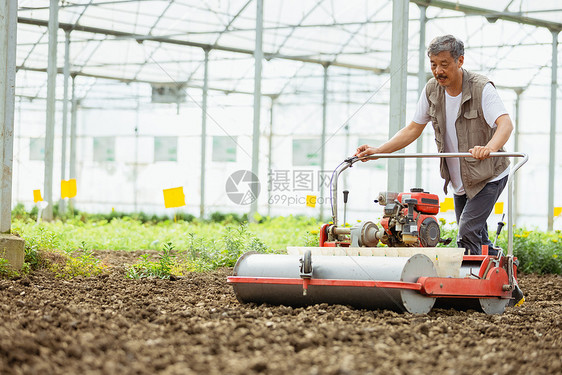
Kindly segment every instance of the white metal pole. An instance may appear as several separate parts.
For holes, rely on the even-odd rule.
[[[391,63],[390,69],[391,79],[390,96],[389,137],[391,137],[405,126],[405,119],[407,80],[408,31],[409,0],[393,0],[392,34]],[[388,179],[387,185],[389,191],[402,191],[404,184],[404,159],[390,159],[388,162],[388,169],[387,173]]]
[[[520,131],[521,133],[520,124],[520,119],[521,115],[520,108],[520,99],[523,92],[523,88],[519,88],[515,90],[516,95],[515,106],[515,114],[514,147],[514,152],[520,152]],[[519,188],[519,179],[517,175],[515,175],[513,185],[513,216],[514,224],[517,225],[519,214],[518,200]]]
[[[426,28],[426,24],[427,20],[426,15],[426,6],[419,5],[420,15],[420,31],[419,40],[418,73],[418,96],[421,95],[426,82],[425,65],[425,50]],[[422,173],[423,161],[421,157],[416,160],[416,187],[422,187],[423,183],[422,178]],[[423,153],[423,135],[417,139],[416,148],[417,153]]]
[[[77,108],[78,102],[76,98],[75,87],[75,83],[76,77],[74,74],[72,77],[71,102],[71,116],[70,139],[70,151],[69,174],[70,178],[75,179],[76,177],[76,154],[77,132]]]
[[[270,106],[270,126],[268,144],[268,174],[273,172],[272,171],[273,160],[272,149],[273,149],[272,145],[273,139],[274,117],[274,109],[276,98],[276,96],[271,95],[270,97],[271,101]],[[268,201],[267,206],[268,208],[267,215],[271,217],[271,187],[268,187]]]
[[[63,94],[62,126],[61,159],[61,180],[66,180],[66,165],[67,143],[67,134],[68,112],[68,85],[70,70],[70,31],[66,30],[65,33],[65,57],[63,73],[64,73]],[[66,208],[64,199],[61,197],[59,204],[59,211],[65,214]]]
[[[72,75],[71,98],[71,111],[70,134],[69,164],[69,178],[76,179],[76,131],[77,121],[76,117],[77,113],[77,101],[75,95],[75,79],[76,75]],[[73,210],[74,206],[74,197],[69,200],[69,205]]]
[[[207,137],[206,133],[207,123],[207,110],[208,88],[208,72],[209,54],[209,50],[205,48],[204,53],[204,77],[202,97],[202,119],[201,142],[201,168],[200,191],[200,218],[203,219],[205,214],[205,192],[206,186],[205,182],[206,170],[206,149]]]
[[[48,75],[47,82],[46,130],[45,140],[44,181],[44,198],[48,204],[43,213],[43,218],[48,221],[53,219],[53,174],[54,142],[55,114],[56,106],[56,86],[57,64],[57,42],[58,20],[58,0],[50,0],[49,23],[48,64],[47,71]]]
[[[557,61],[557,55],[558,37],[559,31],[552,31],[552,55],[551,74],[552,78],[551,83],[551,98],[550,131],[550,143],[549,166],[549,171],[548,210],[548,230],[553,231],[554,213],[554,191],[555,171],[556,159],[555,161],[556,131],[556,115],[557,93],[557,72],[558,68]]]
[[[0,147],[1,170],[0,213],[0,233],[9,233],[11,229],[12,178],[13,166],[13,146],[14,124],[15,92],[16,60],[17,3],[17,0],[0,0],[0,51],[0,130],[1,134]]]
[[[137,83],[136,88],[136,102],[135,119],[134,136],[135,140],[134,153],[133,180],[133,212],[137,212],[138,208],[138,180],[139,158],[139,137],[140,115],[140,109],[141,107],[139,90],[139,86]]]
[[[325,145],[326,139],[327,117],[328,76],[328,71],[329,65],[324,65],[323,84],[323,90],[322,113],[322,126],[320,156],[320,174],[322,174],[325,168]],[[320,191],[320,196],[323,200],[324,196],[324,184],[322,180],[319,175]],[[320,204],[320,208],[319,219],[322,222],[324,218],[324,204]],[[337,199],[337,197],[332,197],[332,199]]]
[[[259,179],[259,154],[260,132],[261,102],[261,82],[263,54],[262,44],[263,34],[263,0],[257,0],[256,21],[256,32],[254,58],[255,63],[254,86],[254,106],[252,146],[252,171]],[[258,200],[256,196],[256,200],[251,203],[249,220],[253,220],[255,214],[258,208]],[[257,190],[253,192],[257,195]],[[257,185],[253,184],[251,185],[255,187]]]

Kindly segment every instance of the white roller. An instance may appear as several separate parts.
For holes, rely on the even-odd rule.
[[[231,281],[237,298],[242,302],[266,303],[299,306],[321,303],[340,304],[369,309],[391,309],[399,311],[423,314],[429,312],[436,299],[422,295],[419,291],[396,288],[353,286],[343,286],[309,285],[307,295],[303,295],[303,284],[277,284],[269,281],[273,279],[284,279],[301,280],[300,260],[303,256],[293,255],[279,255],[247,253],[239,259],[234,269],[234,276],[246,278],[256,278],[254,282],[241,282]],[[338,257],[330,256],[312,255],[312,279],[380,281],[416,283],[419,277],[436,277],[437,273],[431,260],[423,254],[417,254],[410,257],[371,257],[349,256]]]
[[[459,277],[459,272],[463,260],[464,248],[434,247],[287,247],[287,254],[292,255],[301,255],[310,250],[313,256],[319,255],[332,256],[355,256],[402,257],[410,257],[416,254],[424,254],[432,261],[439,277]]]

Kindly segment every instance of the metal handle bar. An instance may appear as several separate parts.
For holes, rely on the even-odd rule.
[[[473,157],[471,153],[466,152],[464,153],[429,153],[425,154],[421,153],[406,154],[400,153],[392,153],[374,154],[360,158],[355,156],[347,158],[344,162],[337,167],[335,171],[336,175],[332,182],[331,190],[332,212],[333,224],[337,226],[337,180],[342,172],[354,164],[359,161],[387,158],[446,158]],[[513,232],[512,217],[513,195],[513,176],[520,167],[528,161],[528,154],[522,153],[492,152],[489,157],[521,157],[523,159],[510,169],[508,177],[508,254],[513,256]]]

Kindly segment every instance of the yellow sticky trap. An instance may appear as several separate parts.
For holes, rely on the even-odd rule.
[[[168,208],[172,208],[184,206],[186,205],[185,200],[185,196],[183,191],[183,187],[179,187],[175,188],[165,189],[163,191],[165,207]]]
[[[73,198],[77,195],[77,190],[76,179],[71,179],[67,180],[62,180],[61,183],[61,198]]]
[[[33,190],[34,202],[35,203],[40,202],[38,201],[43,201],[43,199],[41,195],[41,190]]]
[[[453,198],[445,198],[443,202],[440,203],[440,211],[442,212],[446,212],[450,210],[454,209],[454,202]]]
[[[555,217],[561,215],[562,213],[562,207],[554,207],[554,211],[553,213]]]
[[[502,202],[497,202],[494,206],[494,214],[502,214],[504,209],[504,203]]]
[[[317,198],[316,196],[308,195],[306,197],[306,206],[314,208],[316,204]]]

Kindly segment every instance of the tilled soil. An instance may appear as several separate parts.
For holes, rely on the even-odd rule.
[[[64,280],[39,272],[18,280],[0,280],[0,374],[357,374],[560,374],[562,370],[562,276],[521,275],[518,281],[526,295],[526,304],[517,308],[508,308],[503,315],[486,315],[482,312],[435,309],[425,315],[379,311],[356,310],[345,306],[318,305],[305,308],[259,305],[240,305],[226,281],[230,269],[190,275],[175,281],[159,280],[130,280],[125,278],[123,265],[135,263],[140,253],[100,252],[100,256],[112,265],[110,273],[98,277]]]

